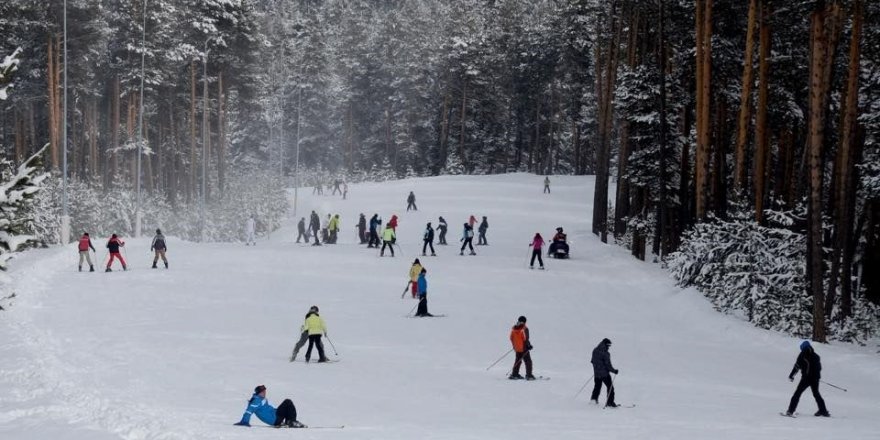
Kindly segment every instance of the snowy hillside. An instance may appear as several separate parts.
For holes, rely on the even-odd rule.
[[[256,246],[182,243],[169,237],[170,270],[150,270],[149,240],[128,240],[127,253],[131,271],[77,273],[74,247],[34,251],[10,263],[16,300],[11,310],[0,314],[0,439],[115,439],[481,439],[876,439],[880,430],[880,358],[870,350],[846,345],[816,347],[823,360],[823,379],[849,389],[847,393],[822,385],[832,419],[812,417],[816,407],[808,391],[802,396],[798,419],[780,417],[795,386],[787,380],[800,341],[754,328],[735,318],[717,314],[696,291],[678,289],[659,266],[636,261],[623,248],[602,244],[589,233],[593,179],[556,176],[551,195],[541,195],[541,176],[519,175],[432,178],[351,186],[347,200],[300,191],[299,215],[339,213],[343,221],[339,244],[317,247],[294,244],[296,218]],[[417,301],[401,298],[412,259],[421,251],[421,234],[427,221],[435,222],[440,214],[450,223],[449,246],[438,246],[438,256],[421,258],[428,271],[430,312],[449,315],[442,318],[406,318]],[[342,430],[282,430],[236,427],[253,387],[265,383],[273,405],[292,397],[303,423],[316,426],[346,425]],[[604,337],[611,338],[618,401],[636,408],[603,409],[588,404],[590,388],[573,398],[591,374],[589,352]],[[329,355],[341,362],[321,365],[287,361],[307,309],[318,304],[338,354],[325,342]],[[357,214],[401,215],[398,236],[403,251],[395,258],[377,258],[377,252],[356,243]],[[551,381],[507,381],[512,355],[487,372],[485,368],[510,348],[509,329],[520,314],[528,317],[536,373]],[[528,244],[536,231],[548,239],[556,226],[564,226],[572,243],[572,261],[546,260],[548,271],[527,269]],[[488,247],[477,247],[477,256],[458,256],[461,225],[470,214],[489,217]],[[412,189],[420,211],[405,213],[405,197]]]

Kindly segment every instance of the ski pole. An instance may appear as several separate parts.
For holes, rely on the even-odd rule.
[[[594,375],[591,375],[590,377],[584,384],[580,389],[575,395],[574,398],[576,399],[579,395],[587,386],[592,379],[593,379]]]
[[[513,348],[512,348],[509,350],[493,363],[488,367],[487,366],[486,372],[497,364],[513,351]]]
[[[403,254],[402,249],[399,244],[398,246],[396,243],[392,243],[392,246],[394,246],[396,245],[401,256],[402,257],[404,256],[404,252]]]
[[[338,354],[337,350],[336,350],[334,345],[328,335],[325,334],[325,336],[330,344],[332,349],[333,349],[335,355],[338,356]]]
[[[606,402],[602,409],[607,408],[611,396],[614,391],[614,381],[616,378],[617,374],[613,374],[615,375],[611,378],[611,385],[609,386],[608,393],[606,397]]]
[[[407,316],[413,315],[414,312],[420,303],[419,301],[412,309],[411,309]]]
[[[401,299],[405,299],[404,298],[408,290],[410,290],[412,282],[413,281],[408,281],[405,287],[401,296]]]
[[[827,385],[832,387],[844,391],[842,392],[847,392],[847,389],[840,387],[830,383],[823,380],[821,380],[821,382]]]

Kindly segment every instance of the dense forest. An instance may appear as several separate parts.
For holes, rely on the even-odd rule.
[[[342,177],[352,181],[467,173],[596,174],[596,191],[584,199],[593,203],[593,233],[630,248],[636,258],[663,261],[682,285],[696,285],[722,310],[741,314],[758,325],[813,337],[866,340],[879,323],[880,273],[864,269],[880,267],[880,4],[862,0],[451,0],[68,0],[65,42],[63,1],[6,0],[0,4],[0,55],[20,50],[9,98],[0,103],[0,147],[9,166],[21,164],[48,143],[41,164],[57,178],[63,166],[66,143],[74,226],[132,233],[139,146],[148,224],[168,224],[182,237],[228,240],[242,219],[227,212],[260,212],[268,231],[281,220],[275,209],[283,187]],[[58,178],[43,198],[33,230],[47,243],[57,242]],[[209,216],[193,214],[199,201],[208,204]],[[68,112],[63,112],[66,71]]]

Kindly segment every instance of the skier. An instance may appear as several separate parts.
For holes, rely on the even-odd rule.
[[[417,207],[415,203],[416,199],[414,194],[415,193],[411,191],[408,196],[407,199],[407,212],[411,210],[417,211]]]
[[[383,238],[383,242],[382,247],[380,251],[380,256],[384,256],[384,252],[386,247],[390,248],[391,256],[394,257],[394,250],[393,245],[396,240],[396,235],[394,229],[389,221],[382,233]]]
[[[472,214],[469,218],[468,222],[471,228],[472,229],[477,222],[476,217],[473,215]]]
[[[298,353],[308,340],[309,339],[309,335],[305,321],[304,321],[301,327],[300,339],[296,343],[291,355],[290,362],[294,362],[298,354]],[[311,313],[317,312],[318,310],[317,306],[312,306],[309,310],[305,316],[305,319],[308,319]]]
[[[392,216],[388,223],[392,229],[396,232],[396,228],[398,225],[398,217],[395,213],[395,215],[392,215]],[[396,237],[395,240],[396,242]]]
[[[255,236],[255,229],[256,223],[252,214],[246,221],[245,227],[246,237],[246,246],[251,244],[256,245]]]
[[[306,231],[305,219],[303,216],[297,225],[298,235],[295,243],[300,243],[301,238],[307,244],[309,240],[309,237]]]
[[[542,252],[542,247],[545,243],[540,233],[536,233],[530,246],[532,247],[533,251],[531,257],[529,269],[533,269],[535,260],[537,258],[540,265],[540,269],[544,270],[544,265],[541,254]]]
[[[610,374],[618,374],[619,370],[615,369],[611,362],[609,350],[611,342],[608,338],[604,338],[594,349],[592,352],[591,362],[593,366],[594,374],[594,387],[591,397],[591,402],[598,405],[598,398],[603,384],[605,384],[607,391],[607,401],[606,406],[614,408],[618,406],[614,401],[615,396],[615,392]]]
[[[430,222],[427,222],[426,229],[423,238],[424,243],[423,246],[422,256],[426,256],[426,250],[429,246],[431,250],[431,256],[436,256],[436,254],[433,246],[434,234],[434,230]]]
[[[166,256],[167,247],[164,235],[162,234],[160,229],[156,229],[156,234],[153,239],[151,245],[151,251],[154,251],[154,260],[152,266],[153,269],[156,269],[160,256],[167,270],[169,266]]]
[[[338,232],[340,228],[340,223],[339,214],[335,214],[328,224],[329,244],[337,244]]]
[[[415,299],[418,293],[418,284],[419,276],[423,268],[418,257],[414,261],[409,273],[411,290],[412,297]]]
[[[248,406],[239,422],[234,424],[236,426],[243,426],[250,427],[250,419],[252,415],[256,414],[257,418],[268,425],[279,428],[285,426],[292,428],[305,428],[305,426],[297,420],[297,413],[294,403],[289,399],[285,399],[277,409],[272,407],[266,397],[266,388],[263,384],[254,388],[254,393],[248,402]]]
[[[365,215],[361,212],[357,226],[359,241],[361,245],[367,243],[367,237],[366,232],[367,224]]]
[[[465,247],[470,247],[470,255],[476,255],[472,243],[474,234],[472,226],[468,223],[463,223],[463,235],[460,241],[463,242],[462,246],[460,250],[460,255],[464,255],[464,251]]]
[[[446,236],[447,231],[448,227],[447,223],[444,218],[440,215],[438,222],[438,226],[437,230],[439,231],[438,242],[439,245],[447,245]]]
[[[122,264],[123,270],[127,270],[126,262],[125,261],[120,253],[120,248],[124,247],[125,243],[120,239],[118,238],[116,234],[112,234],[106,246],[108,250],[110,256],[107,264],[105,272],[112,272],[111,267],[114,259],[119,259],[120,263]]]
[[[801,374],[801,378],[791,399],[786,415],[793,416],[798,404],[801,394],[808,388],[810,388],[819,410],[813,415],[824,417],[831,417],[826,407],[825,402],[819,392],[819,384],[821,377],[821,363],[819,355],[816,354],[809,341],[803,341],[800,345],[800,352],[797,358],[794,366],[789,376],[790,381],[794,381],[795,374],[800,370]]]
[[[89,263],[90,272],[94,272],[94,267],[93,263],[89,254],[89,249],[96,252],[96,251],[90,239],[89,233],[84,232],[82,237],[79,240],[78,248],[79,254],[79,271],[82,272],[82,265],[84,260]]]
[[[378,228],[382,223],[381,219],[378,218],[378,214],[374,214],[370,219],[369,226],[369,235],[368,248],[377,247],[378,249],[380,241],[378,233]]]
[[[341,195],[342,192],[340,186],[341,186],[341,182],[339,179],[335,179],[334,182],[334,187],[331,195],[336,195],[338,191]]]
[[[544,183],[544,191],[542,192],[549,194],[550,192],[550,181],[549,176],[545,176]]]
[[[488,245],[486,238],[486,233],[489,226],[487,221],[487,217],[483,215],[482,221],[478,229],[479,234],[478,241],[478,245]]]
[[[525,380],[536,380],[535,376],[532,374],[533,368],[530,352],[533,348],[530,342],[529,330],[526,324],[527,320],[525,316],[520,316],[515,325],[511,328],[510,338],[515,354],[515,360],[512,371],[509,377],[510,380],[524,379],[519,373],[521,364],[524,360],[526,369]]]
[[[320,219],[316,212],[313,209],[310,216],[309,229],[311,230],[315,240],[312,246],[320,246],[319,238]]]
[[[324,352],[324,347],[321,339],[322,335],[327,337],[327,330],[325,322],[319,315],[317,306],[312,306],[312,308],[306,316],[304,326],[308,334],[308,339],[309,343],[305,358],[307,363],[310,361],[313,346],[317,346],[319,358],[318,363],[328,362]]]
[[[331,221],[331,214],[328,213],[326,219],[322,222],[321,227],[322,241],[325,245],[329,243],[329,225]]]
[[[415,316],[420,317],[430,317],[435,316],[428,312],[427,303],[427,292],[426,269],[422,268],[419,275],[417,283],[418,287],[418,293],[419,301],[417,309]]]
[[[347,199],[348,187],[346,182],[343,182],[342,192],[343,200],[345,200]]]

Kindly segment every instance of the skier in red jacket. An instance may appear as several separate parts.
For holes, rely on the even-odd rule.
[[[114,260],[115,259],[119,259],[120,263],[122,264],[123,270],[127,270],[126,262],[125,261],[120,253],[120,248],[124,247],[125,243],[120,239],[118,238],[116,234],[112,234],[106,246],[108,250],[110,255],[105,272],[111,272],[111,266]]]
[[[90,268],[89,272],[94,272],[94,266],[89,253],[89,250],[96,251],[89,237],[89,233],[85,232],[79,240],[78,246],[79,256],[79,271],[82,271],[82,267],[84,259],[88,263]]]

